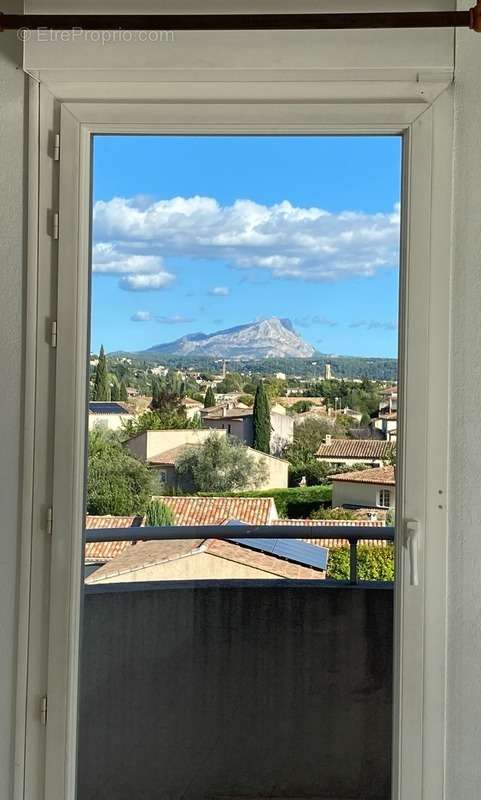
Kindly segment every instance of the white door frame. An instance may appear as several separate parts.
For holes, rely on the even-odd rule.
[[[395,634],[393,773],[393,800],[440,800],[444,793],[446,622],[447,469],[449,296],[451,261],[451,196],[452,90],[448,87],[432,104],[396,101],[394,83],[392,101],[374,103],[367,97],[356,102],[224,102],[148,103],[70,102],[58,104],[43,87],[36,93],[39,125],[32,147],[39,163],[30,178],[33,242],[29,259],[31,303],[41,299],[29,328],[29,350],[35,359],[53,358],[45,336],[45,307],[53,305],[41,298],[50,294],[56,270],[52,241],[38,222],[52,195],[54,168],[50,160],[56,113],[61,116],[60,209],[56,367],[55,382],[41,374],[26,388],[38,408],[34,415],[38,441],[34,448],[32,435],[26,445],[27,463],[53,472],[51,485],[41,486],[34,504],[29,490],[22,548],[22,570],[31,601],[21,609],[20,654],[25,654],[26,669],[19,670],[16,800],[40,797],[38,770],[45,747],[45,796],[50,800],[75,800],[76,734],[82,557],[85,421],[87,376],[90,171],[91,137],[93,133],[220,134],[402,134],[404,138],[403,218],[400,355],[399,491],[397,505],[399,532],[405,519],[419,519],[422,533],[418,544],[420,585],[410,587],[407,551],[399,534],[396,548],[397,568]],[[53,537],[43,537],[40,556],[32,548],[32,530],[38,528],[42,511],[53,505]],[[44,676],[48,705],[48,725],[40,728],[37,702],[42,698],[33,675]],[[42,426],[55,396],[54,453],[42,437]],[[50,564],[50,583],[35,580],[36,570],[45,572],[47,559]],[[48,656],[37,640],[48,641]]]

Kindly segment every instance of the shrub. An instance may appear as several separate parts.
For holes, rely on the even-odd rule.
[[[202,492],[198,493],[205,496],[210,495],[236,497],[273,497],[279,517],[296,519],[301,518],[308,518],[311,513],[326,505],[330,504],[332,495],[332,486],[326,485],[324,486],[302,487],[296,487],[284,489],[275,489],[234,492],[211,493]]]
[[[340,520],[354,520],[355,518],[354,512],[343,508],[338,507],[336,508],[322,508],[318,510],[311,513],[311,519],[317,519],[321,520],[325,519]]]
[[[153,527],[162,527],[175,525],[175,516],[172,510],[163,502],[156,500],[152,500],[147,507],[146,524]]]
[[[357,571],[358,579],[362,581],[394,581],[394,547],[391,543],[386,546],[358,546],[358,562]],[[333,580],[349,580],[350,574],[350,562],[349,548],[334,548],[329,551],[327,578]]]

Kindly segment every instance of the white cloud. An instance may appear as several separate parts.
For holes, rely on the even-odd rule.
[[[104,274],[118,274],[157,273],[163,269],[163,262],[162,258],[158,256],[129,253],[119,251],[114,244],[107,242],[98,242],[93,246],[92,261],[92,266],[93,272]]]
[[[397,331],[398,327],[397,322],[393,321],[364,320],[363,320],[350,323],[349,328],[363,328],[369,330],[374,330]]]
[[[180,315],[169,315],[165,316],[159,316],[155,318],[156,322],[163,324],[182,324],[187,323],[194,322],[194,319]]]
[[[164,289],[170,285],[174,279],[174,276],[167,272],[162,271],[154,274],[132,274],[121,278],[119,282],[119,287],[127,291],[147,291]]]
[[[319,281],[374,275],[379,269],[398,265],[399,237],[399,206],[390,213],[369,214],[359,211],[332,213],[320,208],[299,208],[286,201],[270,206],[265,206],[246,199],[237,200],[230,206],[223,207],[213,198],[196,196],[188,198],[178,197],[149,203],[145,198],[114,198],[109,201],[98,201],[94,207],[95,262],[96,271],[151,274],[164,272],[163,259],[178,256],[225,261],[238,270],[261,270],[275,277]]]
[[[209,295],[213,296],[222,297],[228,296],[230,293],[230,289],[227,287],[219,286],[221,287],[214,287],[208,291]]]
[[[319,325],[333,327],[337,326],[337,322],[323,315],[306,315],[303,317],[294,318],[293,321],[294,324],[300,327],[310,327],[314,325]]]
[[[130,317],[131,321],[138,322],[147,322],[153,319],[151,312],[147,311],[143,311],[139,310]]]

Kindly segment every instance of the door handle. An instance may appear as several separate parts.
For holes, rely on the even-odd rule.
[[[405,532],[404,543],[408,550],[409,562],[409,582],[411,586],[419,586],[419,581],[418,554],[419,548],[419,538],[421,529],[421,525],[419,521],[410,519],[405,521]]]

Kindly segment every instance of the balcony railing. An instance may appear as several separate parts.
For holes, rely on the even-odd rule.
[[[323,581],[323,586],[379,586],[377,582],[360,581],[358,575],[358,546],[360,542],[377,541],[394,542],[395,527],[384,527],[370,530],[366,527],[354,525],[350,526],[324,525],[317,530],[314,537],[312,526],[268,525],[233,524],[228,526],[224,525],[167,526],[161,527],[146,526],[135,529],[131,528],[126,529],[108,528],[85,531],[87,543],[127,541],[135,542],[207,538],[215,538],[221,540],[236,538],[247,539],[263,538],[268,539],[319,539],[322,531],[322,538],[340,541],[347,541],[349,546],[349,581]],[[389,582],[382,582],[382,586],[393,585]]]

